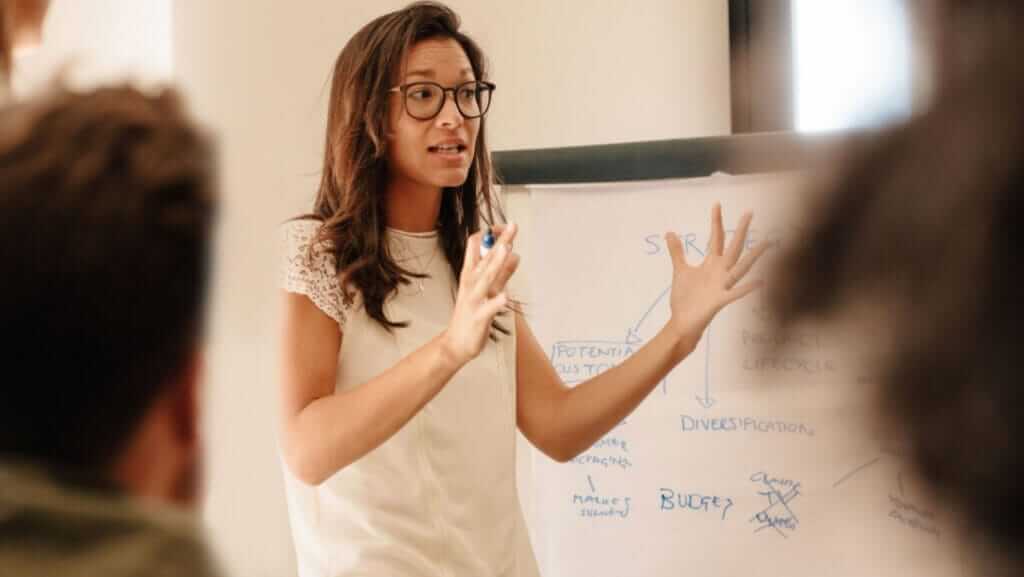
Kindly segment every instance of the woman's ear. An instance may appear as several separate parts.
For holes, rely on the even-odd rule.
[[[386,143],[394,139],[397,133],[392,128],[397,124],[398,119],[395,115],[395,108],[393,105],[393,100],[389,99],[385,104],[381,127],[381,133]],[[402,109],[398,108],[398,113],[400,113]]]

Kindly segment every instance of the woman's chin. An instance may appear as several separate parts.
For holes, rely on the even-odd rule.
[[[451,170],[437,175],[432,179],[435,185],[444,188],[449,188],[460,187],[465,183],[468,176],[468,171],[460,170]]]

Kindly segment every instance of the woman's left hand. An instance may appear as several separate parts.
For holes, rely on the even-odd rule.
[[[712,211],[712,232],[707,254],[699,265],[693,266],[687,263],[684,246],[676,233],[667,233],[665,238],[673,266],[673,277],[670,302],[671,314],[668,327],[690,348],[695,347],[703,333],[714,317],[722,308],[759,288],[763,284],[759,281],[740,283],[768,247],[763,241],[741,257],[752,218],[752,213],[745,213],[732,240],[725,248],[725,238],[720,205],[716,203]]]

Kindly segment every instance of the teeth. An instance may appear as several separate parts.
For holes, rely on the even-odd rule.
[[[441,151],[458,151],[460,147],[457,145],[444,145],[436,147],[436,150]]]

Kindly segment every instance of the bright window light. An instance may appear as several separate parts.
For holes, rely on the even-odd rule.
[[[793,0],[792,7],[794,49],[795,99],[795,122],[797,131],[825,131],[877,125],[905,119],[911,112],[912,95],[911,90],[909,25],[903,0]]]

